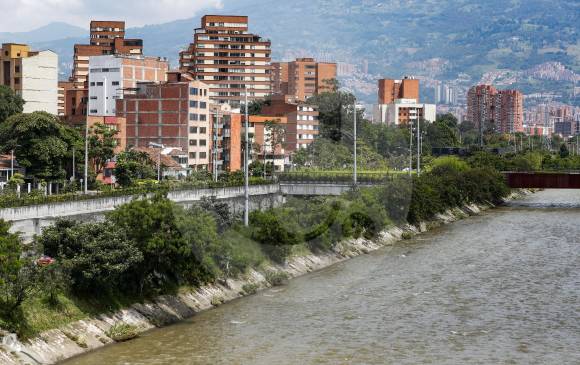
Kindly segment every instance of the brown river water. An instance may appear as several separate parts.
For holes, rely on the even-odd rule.
[[[146,333],[136,340],[111,346],[68,361],[65,365],[235,364],[580,364],[580,191],[547,190],[508,205],[429,232],[416,238],[293,280],[288,285],[229,303],[178,324]]]

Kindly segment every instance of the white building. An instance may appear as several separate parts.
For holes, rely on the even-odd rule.
[[[428,104],[418,103],[416,99],[396,99],[394,104],[380,104],[375,106],[374,117],[375,122],[393,125],[407,124],[409,121],[414,122],[422,119],[429,122],[434,122],[436,119],[436,104]]]
[[[168,63],[164,59],[139,56],[106,55],[102,56],[93,56],[89,58],[89,89],[88,116],[116,116],[116,99],[122,99],[125,92],[137,88],[137,82],[163,82],[167,80]]]

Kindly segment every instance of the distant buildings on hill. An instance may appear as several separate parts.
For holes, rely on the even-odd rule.
[[[475,124],[476,128],[493,128],[499,132],[506,133],[524,132],[523,119],[523,94],[517,90],[498,90],[494,87],[490,85],[478,85],[471,88],[468,92],[468,97],[467,114],[466,119]]]

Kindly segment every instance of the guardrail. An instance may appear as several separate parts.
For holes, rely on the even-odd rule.
[[[277,179],[279,183],[306,184],[353,184],[353,174],[348,172],[289,172],[287,173],[282,173],[277,175]],[[357,183],[365,185],[379,185],[387,183],[403,175],[386,172],[364,172],[357,174]]]

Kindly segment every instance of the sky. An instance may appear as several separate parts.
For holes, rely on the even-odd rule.
[[[134,27],[149,24],[159,24],[178,19],[192,18],[199,11],[203,9],[218,9],[222,7],[222,0],[0,0],[0,32],[20,32],[32,30],[53,22],[64,22],[86,28],[88,23],[91,19],[100,20],[125,20],[127,27]]]

